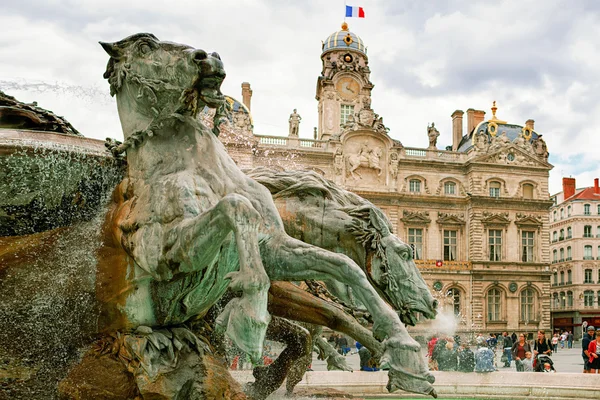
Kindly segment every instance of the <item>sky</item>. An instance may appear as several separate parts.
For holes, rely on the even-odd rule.
[[[347,18],[350,30],[360,36],[366,44],[374,87],[371,107],[382,116],[391,136],[409,147],[428,147],[427,126],[433,121],[440,132],[438,149],[451,144],[451,115],[455,109],[482,109],[490,119],[492,102],[497,100],[497,118],[522,126],[527,119],[535,119],[535,130],[544,136],[554,168],[550,174],[550,193],[560,192],[562,176],[576,177],[578,187],[592,186],[594,177],[600,177],[600,139],[596,130],[600,123],[600,2],[592,0],[503,0],[487,1],[455,0],[349,0],[347,4],[364,7],[366,19]],[[116,41],[137,32],[153,32],[159,39],[183,43],[221,55],[227,74],[221,91],[241,100],[241,82],[250,82],[253,91],[252,110],[256,134],[287,136],[289,115],[295,107],[302,118],[299,135],[310,139],[317,120],[316,82],[321,70],[321,44],[344,20],[344,2],[340,0],[172,0],[168,2],[101,0],[24,0],[0,2],[0,89],[25,102],[37,101],[39,105],[67,118],[84,136],[101,139],[107,137],[122,138],[115,100],[110,97],[108,84],[102,77],[108,57],[97,41]]]

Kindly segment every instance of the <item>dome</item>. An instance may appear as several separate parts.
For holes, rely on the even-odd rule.
[[[366,55],[367,51],[364,43],[360,37],[348,30],[348,25],[344,22],[342,25],[342,30],[335,32],[328,36],[326,40],[323,43],[322,50],[322,54],[335,50],[352,50],[360,52]]]

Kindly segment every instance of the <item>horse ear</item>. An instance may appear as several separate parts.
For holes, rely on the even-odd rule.
[[[103,42],[99,42],[105,51],[109,54],[111,58],[119,59],[122,55],[121,49],[114,43]]]
[[[374,207],[370,207],[370,218],[371,222],[376,229],[385,237],[391,234],[390,228],[386,222],[386,220],[381,211]]]

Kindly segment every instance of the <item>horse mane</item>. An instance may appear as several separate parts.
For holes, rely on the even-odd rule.
[[[349,228],[359,241],[364,242],[382,234],[389,234],[394,231],[391,222],[377,207],[367,200],[349,191],[342,188],[333,182],[310,170],[277,171],[263,166],[246,172],[246,174],[264,186],[271,192],[273,199],[297,196],[322,196],[333,201],[344,212],[355,219]],[[374,235],[373,229],[377,230],[379,235]]]

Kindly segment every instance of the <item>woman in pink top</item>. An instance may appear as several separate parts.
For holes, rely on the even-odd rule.
[[[596,331],[595,340],[590,342],[588,349],[588,353],[590,356],[589,361],[590,373],[595,373],[600,370],[600,331]]]

